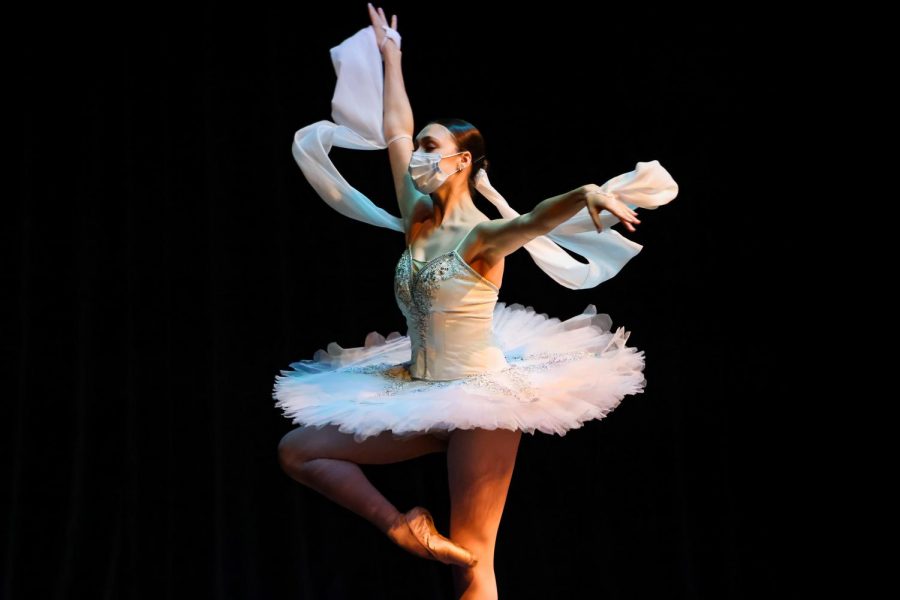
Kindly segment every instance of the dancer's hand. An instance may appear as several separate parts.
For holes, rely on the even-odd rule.
[[[589,213],[597,228],[598,232],[602,232],[603,228],[599,214],[601,210],[607,210],[618,218],[632,232],[636,231],[634,224],[639,224],[641,220],[637,219],[636,213],[624,203],[619,200],[612,194],[601,190],[600,187],[594,184],[589,184],[584,187],[585,200]]]
[[[380,50],[382,47],[382,43],[386,36],[382,25],[387,25],[397,31],[397,18],[396,14],[392,15],[392,23],[389,25],[383,9],[379,7],[376,11],[375,7],[370,3],[367,4],[370,18],[375,32],[376,42]],[[393,44],[393,41],[389,41],[388,44]]]

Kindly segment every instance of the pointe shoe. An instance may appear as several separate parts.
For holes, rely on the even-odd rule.
[[[429,560],[437,560],[419,540],[408,524],[405,514],[399,513],[386,532],[388,538],[401,548],[414,555]]]
[[[469,550],[453,542],[439,533],[436,528],[432,516],[428,510],[422,507],[415,507],[404,515],[406,522],[416,538],[435,559],[443,563],[468,567],[472,567],[479,561]]]

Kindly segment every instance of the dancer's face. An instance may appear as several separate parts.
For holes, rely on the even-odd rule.
[[[453,173],[461,161],[465,161],[469,153],[457,154],[460,150],[456,146],[451,133],[447,128],[439,124],[429,124],[415,137],[415,150],[425,152],[438,153],[447,158],[441,159],[440,168],[446,173]],[[453,156],[447,155],[456,154]]]

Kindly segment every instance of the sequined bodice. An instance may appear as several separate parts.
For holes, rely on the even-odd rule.
[[[407,246],[396,265],[394,287],[397,304],[406,318],[412,351],[409,374],[420,379],[447,380],[505,368],[508,364],[493,335],[493,313],[500,289],[462,259],[457,248],[416,265]]]

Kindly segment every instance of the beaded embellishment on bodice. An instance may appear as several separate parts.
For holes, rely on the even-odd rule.
[[[405,249],[396,266],[394,286],[396,300],[407,321],[412,349],[410,372],[413,377],[425,379],[451,379],[508,366],[501,350],[493,341],[492,322],[493,310],[498,298],[499,289],[462,259],[456,249],[436,256],[416,270],[409,246]]]

